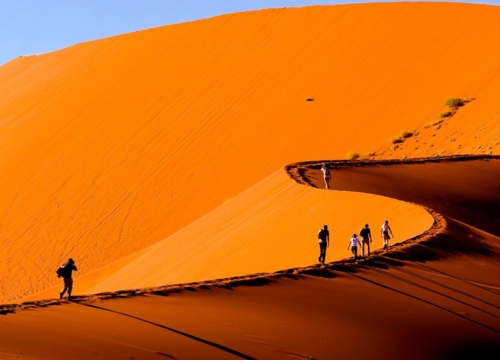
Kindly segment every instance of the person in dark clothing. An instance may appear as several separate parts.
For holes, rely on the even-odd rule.
[[[63,277],[63,284],[64,288],[60,294],[60,299],[62,299],[67,290],[68,295],[68,299],[71,299],[71,296],[73,285],[72,271],[78,271],[78,270],[73,259],[71,258],[70,258],[67,263],[63,264],[57,271],[58,276],[59,278]]]
[[[365,224],[363,228],[361,229],[359,234],[361,238],[361,256],[365,258],[365,246],[367,246],[368,252],[368,257],[370,254],[370,243],[372,242],[371,229],[369,228],[369,224]]]
[[[326,225],[325,224],[323,228],[319,230],[318,236],[320,249],[320,255],[318,259],[320,263],[325,264],[327,246],[328,248],[329,246],[329,233],[328,226]]]

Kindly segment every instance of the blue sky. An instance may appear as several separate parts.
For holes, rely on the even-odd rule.
[[[142,29],[205,18],[227,13],[275,7],[288,7],[327,4],[352,3],[367,1],[303,0],[1,0],[0,5],[0,65],[20,55],[38,54],[56,50],[77,43]],[[471,3],[486,3],[498,5],[500,1],[473,1]]]

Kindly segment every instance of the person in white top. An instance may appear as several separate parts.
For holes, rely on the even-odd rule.
[[[381,227],[381,237],[383,240],[383,248],[387,253],[389,246],[389,240],[394,237],[391,227],[388,225],[388,221],[387,219]],[[390,232],[390,236],[389,234]]]
[[[353,236],[349,241],[349,243],[347,249],[348,251],[350,246],[351,248],[351,250],[354,256],[354,261],[358,260],[357,259],[357,256],[358,246],[360,242],[358,236],[357,238],[357,234],[353,234]]]
[[[329,186],[329,182],[331,179],[331,175],[329,167],[327,165],[323,165],[321,169],[323,172],[325,184],[325,188],[326,190],[330,190]]]

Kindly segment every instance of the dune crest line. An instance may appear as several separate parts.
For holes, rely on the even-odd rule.
[[[447,224],[446,218],[433,209],[417,204],[413,204],[422,208],[432,216],[433,220],[432,226],[421,234],[401,242],[391,245],[388,252],[384,254],[382,249],[374,250],[369,257],[359,259],[355,262],[350,257],[328,263],[324,265],[315,264],[310,266],[290,268],[268,273],[256,273],[242,276],[238,276],[202,281],[167,285],[156,287],[99,293],[90,295],[73,296],[72,302],[81,303],[90,303],[107,299],[126,298],[136,296],[157,295],[164,296],[186,290],[193,291],[212,286],[230,288],[241,286],[262,286],[284,277],[293,277],[303,275],[321,276],[332,270],[347,272],[353,271],[344,267],[355,263],[364,266],[368,266],[378,259],[393,255],[398,251],[406,252],[411,247],[434,238],[445,231]],[[0,314],[5,315],[14,313],[19,310],[67,304],[71,302],[67,300],[47,299],[48,300],[31,301],[15,304],[0,305]],[[335,164],[339,164],[339,168],[346,167],[382,166],[388,164],[414,164],[426,162],[439,163],[439,159],[433,158],[429,159],[391,160],[369,161],[371,162],[342,161],[328,162]],[[289,176],[299,184],[316,187],[304,177],[303,167],[310,166],[318,167],[329,161],[313,161],[287,165],[285,169]],[[444,161],[460,161],[459,157],[448,157]],[[473,156],[464,158],[471,160],[483,157]]]

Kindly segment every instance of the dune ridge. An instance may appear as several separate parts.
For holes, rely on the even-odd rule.
[[[423,233],[412,238],[391,245],[389,250],[386,254],[380,249],[373,250],[371,255],[353,262],[352,256],[341,260],[331,261],[324,265],[317,264],[308,266],[279,270],[272,273],[261,273],[217,279],[178,284],[171,284],[150,288],[127,290],[112,291],[88,295],[77,295],[71,300],[48,299],[44,300],[28,301],[17,304],[0,304],[0,314],[5,315],[10,313],[14,313],[18,310],[29,309],[58,305],[67,304],[71,302],[78,302],[90,303],[98,301],[119,298],[126,298],[136,296],[159,295],[164,296],[186,290],[189,291],[194,291],[212,286],[228,288],[243,286],[260,286],[268,283],[273,280],[296,275],[307,275],[320,276],[323,270],[325,272],[332,269],[338,270],[340,266],[347,264],[355,263],[360,265],[369,264],[375,261],[380,260],[386,255],[390,256],[390,253],[400,248],[405,249],[415,244],[429,240],[442,233],[446,228],[446,220],[439,214],[429,209],[423,208],[430,214],[434,220],[432,226]]]
[[[500,51],[490,45],[500,36],[498,7],[464,4],[421,3],[351,5],[263,10],[152,29],[79,44],[45,55],[18,58],[0,67],[0,183],[2,194],[0,209],[3,255],[0,259],[0,272],[4,277],[0,287],[1,302],[18,301],[59,284],[46,273],[70,256],[77,257],[85,275],[134,254],[169,237],[267,177],[283,166],[304,159],[343,158],[348,151],[384,153],[382,157],[427,156],[437,153],[499,153],[498,92],[500,81]],[[439,117],[448,96],[475,98],[439,127],[424,128]],[[403,130],[421,132],[393,151],[389,151],[391,137]],[[459,35],[459,45],[449,45]]]
[[[338,160],[334,161],[326,160],[301,162],[288,165],[284,168],[289,177],[299,184],[314,187],[323,186],[322,176],[317,176],[322,165],[329,165],[332,171],[363,168],[379,168],[415,165],[487,161],[492,160],[500,160],[500,156],[492,155],[456,155],[445,157],[360,161]],[[316,265],[281,270],[271,273],[262,273],[186,283],[166,285],[147,289],[123,290],[80,296],[75,296],[75,301],[92,301],[149,294],[177,292],[186,289],[210,286],[236,286],[262,282],[288,274],[308,274],[315,269],[331,269],[352,261],[349,257],[341,260],[330,262],[326,266]],[[432,209],[423,207],[433,218],[433,225],[423,233],[407,240],[391,245],[389,253],[384,253],[382,249],[373,250],[371,256],[357,261],[361,265],[380,261],[380,257],[389,256],[395,252],[405,252],[411,254],[410,247],[425,241],[433,240],[446,230],[446,220],[443,216]],[[0,305],[0,313],[4,314],[11,313],[18,309],[49,306],[69,302],[64,300],[53,299],[49,300],[28,301],[18,304],[12,304]],[[317,175],[312,175],[313,170]],[[352,187],[351,182],[348,187]]]
[[[342,259],[351,253],[345,249],[344,242],[366,222],[374,224],[381,223],[388,217],[394,220],[393,225],[399,229],[398,236],[403,240],[420,234],[432,226],[433,219],[425,210],[407,203],[379,196],[353,193],[310,191],[293,183],[282,169],[273,174],[171,236],[149,247],[88,274],[76,278],[77,285],[74,289],[80,294],[87,294],[159,286],[171,283],[189,283],[195,281],[246,275],[253,273],[272,272],[284,269],[310,265],[317,257],[316,230],[325,223],[330,226],[332,242],[327,255],[327,261]],[[59,286],[25,298],[21,301],[41,300],[53,296],[61,290]],[[373,250],[382,247],[381,239],[374,237]],[[351,209],[356,209],[356,215],[351,215]],[[382,215],[379,209],[385,209]]]
[[[34,320],[48,330],[41,340],[35,339],[27,355],[28,359],[41,353],[61,356],[66,353],[62,344],[82,340],[99,356],[118,359],[124,353],[134,357],[155,358],[164,354],[176,358],[188,354],[193,357],[265,359],[296,357],[327,358],[333,355],[361,358],[381,356],[440,359],[459,359],[476,354],[484,355],[500,349],[500,284],[495,276],[500,258],[500,237],[482,230],[488,224],[471,217],[474,226],[459,221],[458,212],[472,209],[450,207],[442,215],[430,210],[435,220],[432,229],[409,242],[392,246],[387,254],[380,253],[359,262],[346,261],[237,278],[112,293],[76,298],[75,302],[59,301],[34,302],[3,307],[2,314],[17,313],[0,319],[10,330],[1,335],[6,341],[5,354],[14,354],[20,331],[35,331]],[[413,199],[422,186],[429,191],[420,198],[422,204],[434,201],[438,209],[440,205],[440,195],[449,196],[449,191],[467,191],[466,198],[475,198],[480,204],[478,211],[491,212],[490,203],[499,200],[483,198],[481,189],[470,189],[470,180],[490,180],[481,184],[486,194],[499,187],[492,174],[500,174],[500,157],[481,157],[420,160],[406,162],[396,161],[366,164],[329,161],[329,165],[342,164],[332,171],[332,188],[358,190],[384,194],[393,191],[399,199]],[[307,188],[323,184],[318,172],[321,162],[305,162],[287,167],[288,171],[301,169]],[[74,333],[63,332],[53,325],[61,316],[82,328]],[[86,329],[97,321],[112,322],[114,329],[104,328],[94,337]],[[354,331],[371,345],[352,354],[352,348],[356,340],[349,336]],[[135,336],[124,342],[115,342],[109,334],[128,336],[147,329],[147,339]],[[89,352],[85,347],[80,349],[70,348],[74,358],[84,358]],[[354,299],[364,302],[365,306],[353,306],[345,299]],[[103,338],[110,338],[107,348],[100,345]],[[442,187],[443,184],[455,183],[456,187]],[[55,344],[48,350],[41,344]],[[423,185],[422,174],[429,174]],[[379,172],[384,171],[388,176],[382,177]],[[318,328],[324,336],[317,337]],[[381,327],[381,321],[391,325]],[[468,176],[461,176],[466,168]],[[345,182],[346,178],[359,180]],[[380,341],[389,337],[391,342]],[[457,195],[456,201],[464,200]]]
[[[48,54],[16,59],[0,68],[0,219],[2,240],[0,304],[0,358],[143,359],[211,358],[216,359],[347,358],[468,359],[500,353],[500,231],[496,225],[500,216],[500,128],[499,124],[500,50],[492,45],[499,36],[500,7],[445,3],[385,3],[264,10],[163,27],[80,44]],[[387,214],[412,240],[355,263],[346,259],[315,266],[317,225],[334,221],[339,234],[359,228],[359,215],[377,225]],[[55,300],[54,265],[77,253],[82,272],[75,283],[75,301]],[[472,99],[449,116],[441,118],[448,96]],[[342,159],[351,150],[376,161],[296,161],[307,159]],[[332,165],[332,192],[324,192],[320,164]],[[236,249],[252,255],[247,259],[219,260]],[[231,237],[243,229],[253,233],[236,245]],[[346,258],[343,234],[333,258]],[[404,131],[414,134],[394,146],[390,139]],[[286,248],[280,244],[292,237],[295,227],[301,231]],[[173,254],[179,260],[157,271]],[[254,250],[265,246],[273,252],[262,254]],[[191,253],[196,263],[181,263]]]

